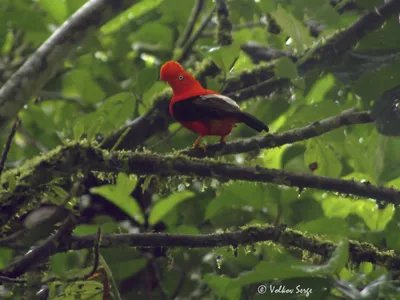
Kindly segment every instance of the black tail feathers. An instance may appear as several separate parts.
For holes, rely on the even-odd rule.
[[[253,116],[245,112],[241,112],[240,117],[240,121],[245,123],[246,125],[259,132],[263,131],[264,129],[267,133],[269,130],[269,129],[267,125]]]

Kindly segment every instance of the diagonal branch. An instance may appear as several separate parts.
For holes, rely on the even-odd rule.
[[[319,121],[314,122],[304,127],[291,130],[279,134],[269,134],[265,136],[259,136],[231,142],[227,143],[223,148],[220,144],[208,145],[205,152],[201,149],[195,149],[185,150],[179,153],[193,157],[212,157],[218,155],[223,155],[243,153],[263,149],[275,148],[283,145],[305,140],[322,135],[333,130],[344,126],[356,124],[362,124],[374,122],[369,112],[365,111],[356,113],[354,109],[349,109],[336,116],[329,117]]]
[[[22,257],[13,263],[6,267],[6,269],[0,271],[0,275],[6,277],[11,278],[15,278],[20,276],[23,274],[34,265],[38,264],[47,259],[51,254],[54,246],[64,238],[71,234],[73,230],[76,225],[76,219],[74,215],[70,214],[65,220],[58,230],[55,234],[50,236],[39,246],[34,248]]]
[[[14,122],[9,135],[8,136],[6,143],[1,156],[0,165],[0,177],[2,173],[4,168],[4,167],[11,145],[11,143],[20,123],[20,121],[17,117],[17,120]]]
[[[30,97],[36,94],[53,76],[66,59],[84,39],[93,33],[94,29],[98,28],[120,12],[134,4],[137,1],[127,0],[117,0],[113,1],[103,0],[91,0],[86,3],[54,32],[29,58],[22,66],[0,89],[0,128],[4,127],[10,119],[15,117],[19,110],[26,104]]]
[[[204,0],[196,0],[195,4],[193,7],[190,17],[188,21],[188,24],[184,32],[177,42],[176,47],[179,48],[181,47],[187,42],[191,35],[193,31],[194,26],[204,6]]]
[[[201,35],[201,34],[211,20],[212,17],[216,9],[216,5],[214,5],[212,9],[211,9],[203,20],[199,27],[192,35],[182,47],[182,53],[178,56],[177,61],[184,61],[190,53],[194,45],[197,40]]]

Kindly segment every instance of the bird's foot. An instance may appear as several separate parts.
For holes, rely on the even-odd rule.
[[[206,153],[206,146],[203,145],[198,143],[194,143],[192,147],[192,149],[202,149],[204,153],[205,151]]]
[[[220,140],[220,145],[221,147],[225,147],[226,146],[226,142],[225,138],[227,137],[223,136],[225,137],[221,137]]]

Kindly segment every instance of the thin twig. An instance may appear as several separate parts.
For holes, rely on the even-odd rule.
[[[110,282],[111,288],[112,291],[115,298],[115,300],[121,300],[121,297],[119,292],[118,287],[112,274],[111,270],[108,265],[100,253],[99,258],[100,264],[102,265],[107,275],[108,281]]]
[[[94,275],[96,273],[99,266],[99,256],[100,258],[99,248],[101,241],[102,232],[101,230],[101,226],[99,226],[98,229],[97,234],[96,241],[93,248],[94,252],[93,266],[92,270],[88,274],[84,276],[84,279],[87,279]]]
[[[34,139],[30,134],[24,127],[25,126],[20,126],[18,130],[24,137],[27,141],[27,142],[33,146],[38,150],[43,153],[46,153],[48,150],[48,148],[40,142]]]
[[[17,284],[24,284],[28,281],[25,280],[12,278],[4,276],[0,276],[0,282],[14,283]]]
[[[238,31],[242,29],[249,29],[257,27],[266,27],[267,24],[266,23],[262,21],[257,21],[259,22],[250,22],[243,24],[233,25],[232,27],[232,31]],[[215,36],[215,33],[212,31],[204,31],[201,36],[204,37],[210,38]]]
[[[160,272],[160,268],[156,261],[157,260],[153,257],[151,258],[150,258],[153,269],[154,269],[154,273],[158,283],[159,289],[160,287],[160,292],[162,300],[166,300],[167,298],[167,290],[163,284]]]
[[[38,93],[38,97],[35,102],[36,104],[44,101],[49,100],[57,99],[66,101],[72,103],[77,104],[81,106],[84,106],[82,99],[75,97],[69,97],[64,95],[60,92],[52,91],[47,91],[43,90],[39,92]]]
[[[176,48],[180,48],[187,42],[191,35],[195,24],[204,6],[204,0],[196,0],[196,1],[193,7],[190,17],[188,21],[188,24],[184,32],[177,42],[176,47]]]
[[[210,21],[216,9],[216,5],[215,4],[206,17],[205,17],[197,30],[187,42],[183,47],[182,52],[180,56],[177,60],[181,62],[185,60],[190,52],[193,46],[197,40],[201,35],[201,34],[207,25]]]
[[[170,300],[174,300],[179,294],[185,282],[187,277],[185,272],[181,271],[183,272],[179,272],[181,275],[177,285],[175,289],[170,298]]]
[[[159,144],[164,143],[166,141],[168,141],[180,131],[180,130],[184,127],[180,126],[172,132],[170,133],[166,136],[158,141],[154,144],[147,148],[148,150],[152,150],[156,148]]]
[[[2,173],[3,172],[5,161],[6,163],[7,156],[10,149],[11,143],[19,125],[20,125],[20,120],[17,118],[12,127],[11,130],[10,134],[8,136],[4,149],[2,153],[0,164],[0,177]]]

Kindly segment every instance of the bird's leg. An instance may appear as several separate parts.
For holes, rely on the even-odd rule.
[[[193,145],[194,150],[196,148],[200,148],[204,150],[202,151],[206,151],[206,147],[205,146],[200,144],[201,141],[203,137],[201,134],[196,140]]]
[[[227,136],[221,136],[220,140],[220,144],[221,146],[225,146],[226,144],[226,139],[225,141],[226,137]]]

